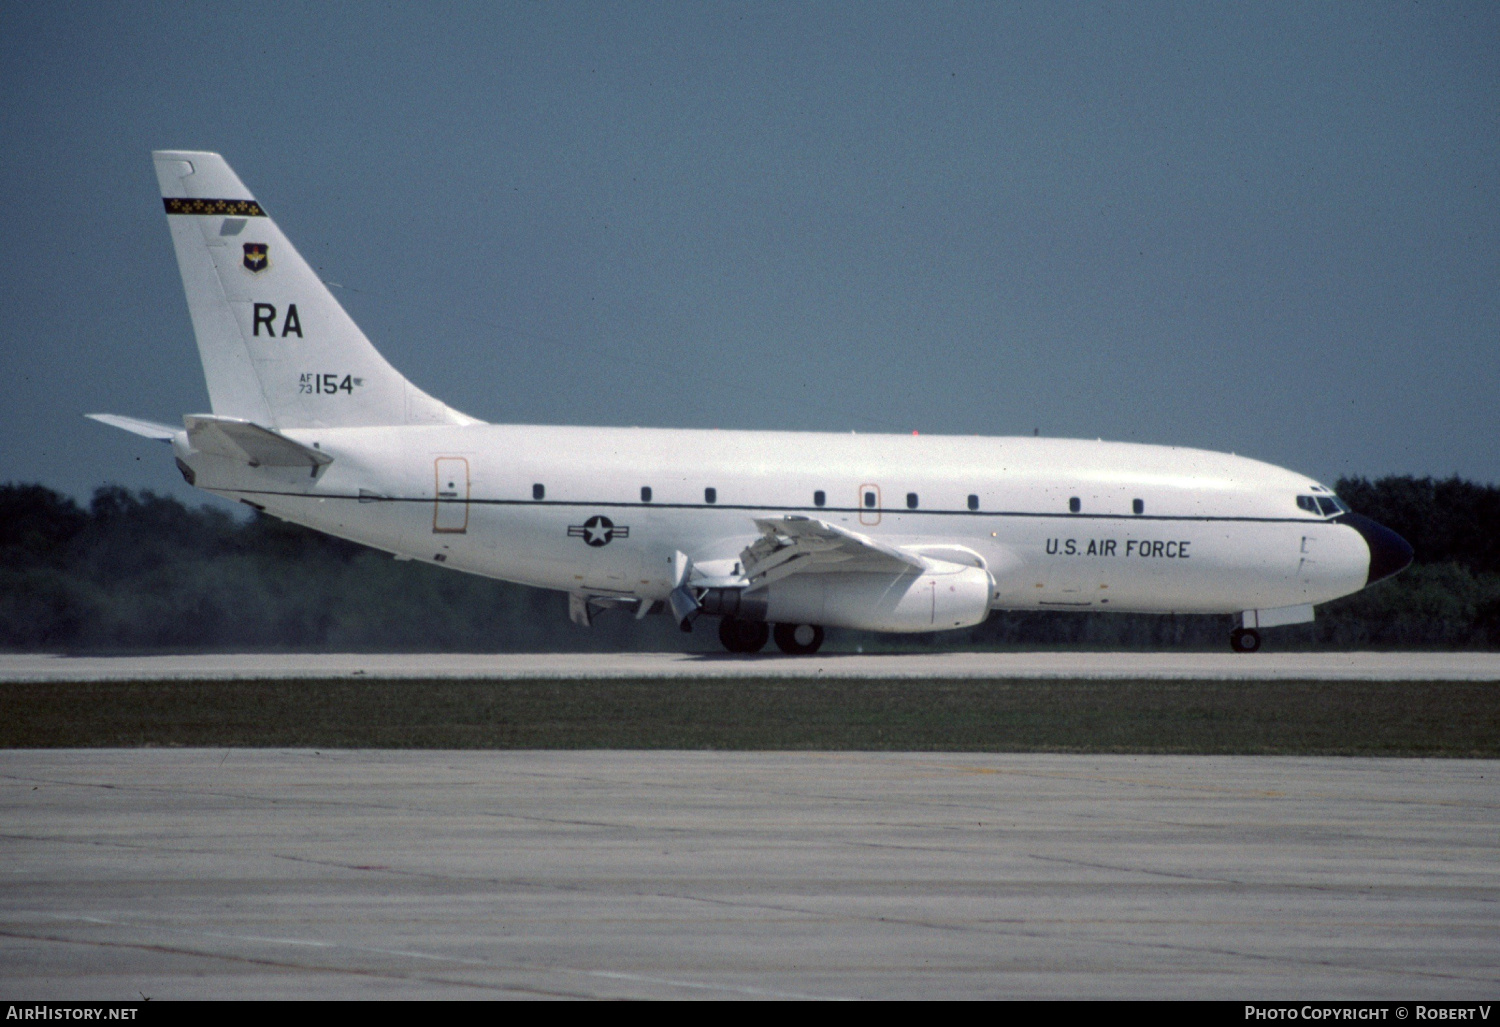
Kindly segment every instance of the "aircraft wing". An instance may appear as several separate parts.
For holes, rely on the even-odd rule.
[[[794,573],[809,571],[851,570],[898,573],[927,567],[921,557],[884,544],[862,534],[819,520],[800,515],[786,515],[780,518],[759,518],[754,521],[763,535],[740,554],[750,590],[762,587]]]
[[[253,466],[317,468],[332,462],[332,457],[321,451],[302,444],[261,426],[242,419],[204,415],[186,415],[184,419],[190,443],[194,449],[215,455],[244,461]]]
[[[153,440],[170,443],[178,430],[172,426],[121,415],[96,413],[84,415],[88,418]]]

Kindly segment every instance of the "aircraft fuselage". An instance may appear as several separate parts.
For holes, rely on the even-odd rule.
[[[1370,572],[1370,549],[1356,528],[1298,506],[1297,497],[1328,492],[1307,477],[1247,458],[1184,448],[1060,439],[473,425],[285,430],[283,434],[335,458],[315,476],[305,468],[257,468],[177,447],[199,486],[297,523],[414,559],[539,587],[661,601],[674,587],[674,554],[684,553],[699,570],[731,576],[754,519],[800,513],[903,548],[969,549],[993,578],[990,608],[1220,613],[1321,603],[1363,588]]]

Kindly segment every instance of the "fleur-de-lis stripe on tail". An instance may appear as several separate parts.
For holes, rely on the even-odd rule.
[[[168,198],[163,198],[166,214],[215,215],[246,217],[265,217],[265,213],[255,200]]]

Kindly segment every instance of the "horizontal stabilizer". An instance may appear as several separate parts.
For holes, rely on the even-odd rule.
[[[242,460],[254,467],[309,467],[314,469],[332,462],[332,458],[319,450],[302,444],[261,426],[242,419],[204,415],[188,415],[184,417],[190,444],[197,451],[228,458]]]
[[[157,441],[170,443],[179,430],[171,426],[121,415],[96,413],[84,415],[88,418]]]

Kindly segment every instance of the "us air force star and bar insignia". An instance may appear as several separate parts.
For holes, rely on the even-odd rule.
[[[629,536],[629,526],[616,526],[607,516],[595,515],[586,520],[583,525],[568,527],[568,536],[583,538],[590,547],[603,547],[615,538],[625,538]]]
[[[262,243],[244,243],[243,248],[244,253],[243,264],[246,269],[253,273],[259,273],[269,268],[268,249],[268,244]]]

